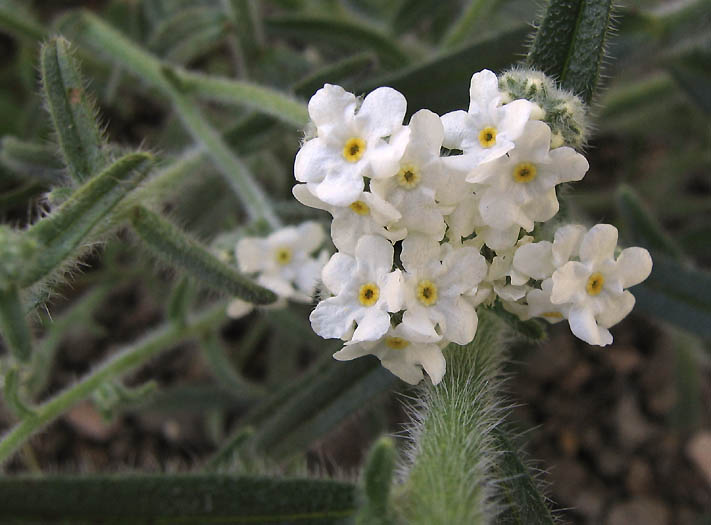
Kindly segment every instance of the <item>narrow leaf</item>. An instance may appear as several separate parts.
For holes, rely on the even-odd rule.
[[[527,59],[528,65],[558,79],[562,87],[569,89],[589,103],[592,99],[599,79],[604,53],[604,49],[610,28],[613,5],[612,0],[550,0],[536,34]]]
[[[169,222],[143,207],[136,207],[132,214],[132,225],[146,245],[155,255],[169,264],[175,265],[186,271],[193,277],[217,291],[235,296],[256,304],[268,304],[277,300],[274,293],[258,285],[218,259],[204,247]]]
[[[454,22],[442,42],[443,48],[452,48],[471,38],[474,34],[474,29],[486,20],[486,16],[500,0],[469,0],[465,5],[460,14],[456,17]]]
[[[353,485],[337,481],[300,479],[272,479],[261,477],[239,477],[216,474],[94,476],[10,477],[0,479],[0,516],[4,522],[26,522],[90,524],[106,521],[139,524],[163,522],[184,523],[336,523],[352,514],[355,506],[355,493]]]
[[[33,41],[42,40],[45,36],[45,31],[42,26],[26,8],[25,6],[15,0],[0,0],[0,29],[17,37]]]
[[[132,153],[121,158],[75,191],[67,201],[49,215],[31,226],[27,234],[42,246],[26,269],[22,278],[21,286],[28,287],[65,263],[76,251],[96,224],[109,214],[114,207],[134,188],[143,180],[153,157],[146,153]]]
[[[2,333],[3,339],[9,350],[16,359],[21,362],[27,362],[31,354],[32,341],[30,329],[27,321],[25,311],[22,305],[19,293],[18,287],[11,284],[5,288],[0,290],[0,332]]]
[[[193,290],[188,279],[184,277],[179,280],[177,284],[173,287],[166,306],[166,317],[171,320],[179,324],[185,324],[191,303],[194,297]]]
[[[265,44],[265,40],[264,29],[261,23],[259,11],[259,2],[256,0],[222,0],[222,5],[225,12],[233,27],[233,29],[239,42],[240,49],[244,56],[245,60],[249,63],[254,59]]]
[[[61,180],[62,165],[52,149],[48,146],[24,141],[12,136],[5,136],[0,141],[0,164],[24,179],[31,179],[46,184],[52,183],[57,185]]]
[[[318,39],[331,46],[339,43],[356,50],[370,49],[379,55],[383,63],[391,67],[400,67],[409,63],[409,57],[390,36],[375,30],[368,26],[355,21],[332,17],[317,17],[309,15],[289,15],[272,16],[265,20],[265,27],[268,33],[278,36],[294,36],[306,39]]]
[[[33,416],[34,412],[24,404],[20,397],[20,376],[17,368],[11,368],[6,374],[4,380],[4,397],[6,402],[10,407],[18,418],[23,419],[23,418]]]
[[[394,441],[388,437],[382,437],[374,444],[368,456],[363,474],[363,489],[364,501],[360,508],[355,522],[365,525],[387,525],[395,523],[391,514],[389,502],[390,493],[397,456],[397,452]]]
[[[81,183],[105,167],[107,160],[104,148],[104,139],[96,119],[96,109],[86,93],[86,85],[80,73],[78,64],[72,56],[69,44],[65,39],[57,37],[43,45],[40,56],[40,68],[42,79],[43,91],[62,153],[70,174],[76,183]]]
[[[711,94],[709,87],[711,80],[711,48],[696,48],[675,59],[669,61],[667,68],[673,77],[696,105],[707,115],[711,115]]]
[[[616,193],[616,201],[618,210],[621,215],[629,241],[642,246],[656,253],[663,253],[677,260],[683,260],[683,252],[676,242],[664,231],[660,223],[644,205],[632,188],[626,185],[620,185]]]
[[[530,470],[521,459],[515,447],[502,428],[493,429],[493,434],[498,454],[494,468],[497,472],[497,476],[503,505],[503,514],[497,518],[497,523],[512,525],[553,525],[555,522],[547,505],[545,496],[541,493],[535,480],[532,476]]]
[[[226,352],[226,350],[220,339],[218,334],[210,334],[203,339],[203,345],[205,352],[205,356],[213,374],[221,386],[226,390],[231,392],[237,397],[249,399],[258,398],[264,395],[264,390],[258,385],[247,380],[238,373]]]

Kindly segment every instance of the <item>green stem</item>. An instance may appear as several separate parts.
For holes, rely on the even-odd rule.
[[[80,401],[86,398],[106,381],[118,377],[141,364],[167,347],[174,345],[186,338],[195,336],[218,325],[225,319],[225,304],[221,302],[199,315],[188,320],[185,325],[170,323],[161,326],[138,342],[118,352],[73,385],[35,408],[35,415],[24,419],[8,431],[0,441],[0,464],[7,460],[28,439]]]

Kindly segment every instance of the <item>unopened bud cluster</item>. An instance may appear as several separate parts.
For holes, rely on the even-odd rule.
[[[497,301],[524,319],[538,316],[553,322],[567,318],[574,334],[591,344],[606,345],[612,341],[608,329],[628,314],[635,300],[625,289],[644,280],[652,268],[648,252],[632,247],[615,259],[617,232],[611,225],[598,225],[588,231],[573,224],[559,229],[553,242],[531,242],[534,225],[552,219],[559,210],[556,185],[581,180],[589,168],[585,157],[567,144],[579,146],[583,141],[582,104],[560,91],[542,74],[518,71],[499,77],[486,69],[472,76],[469,108],[440,116],[426,109],[416,112],[405,126],[406,102],[404,95],[388,87],[377,88],[362,100],[338,86],[327,84],[311,98],[308,109],[315,133],[304,143],[296,158],[294,196],[303,204],[328,211],[333,217],[330,233],[337,250],[322,270],[323,297],[310,316],[313,329],[324,338],[341,338],[346,345],[333,356],[341,361],[374,353],[390,371],[414,385],[427,373],[434,384],[441,380],[447,367],[441,349],[451,342],[463,345],[473,340],[477,329],[477,308]],[[239,261],[266,257],[252,252],[236,255]]]

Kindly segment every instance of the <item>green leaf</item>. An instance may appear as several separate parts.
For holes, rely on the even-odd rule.
[[[59,37],[50,40],[42,46],[40,54],[40,69],[44,95],[61,151],[71,176],[76,183],[82,183],[105,167],[107,159],[104,149],[105,142],[96,119],[96,110],[86,91],[86,85],[81,76],[78,65],[72,56],[69,44],[65,39]]]
[[[24,418],[33,416],[34,412],[20,399],[20,376],[17,368],[12,368],[5,374],[4,381],[4,400],[10,407],[18,418],[22,419]]]
[[[558,79],[563,88],[569,89],[588,103],[592,100],[600,75],[606,40],[610,31],[613,6],[612,0],[550,0],[536,33],[527,60],[528,65]]]
[[[252,399],[262,397],[265,393],[262,387],[245,379],[237,370],[227,354],[218,334],[213,333],[204,338],[202,343],[207,361],[214,376],[218,382],[224,389],[233,393],[236,397],[248,399]]]
[[[6,288],[0,288],[0,331],[9,350],[16,359],[21,362],[27,362],[31,356],[32,344],[32,339],[30,330],[20,296],[18,287],[14,285],[10,285]]]
[[[512,525],[552,525],[556,522],[552,517],[551,512],[546,503],[546,498],[541,492],[536,481],[531,474],[530,470],[521,459],[515,447],[502,428],[498,427],[493,430],[493,435],[498,453],[494,468],[497,472],[499,483],[498,490],[502,495],[503,514],[497,517],[497,523]]]
[[[9,33],[17,37],[32,41],[42,40],[46,35],[45,31],[41,24],[35,18],[23,4],[14,0],[0,0],[0,29]]]
[[[191,303],[194,298],[194,291],[190,284],[189,278],[182,277],[173,288],[169,297],[166,307],[166,317],[175,322],[181,324],[185,324]]]
[[[258,285],[218,259],[204,247],[169,222],[143,207],[135,207],[131,218],[133,227],[149,249],[163,261],[179,267],[201,282],[219,292],[226,293],[256,304],[268,304],[276,301],[276,294]]]
[[[85,183],[72,194],[70,198],[49,215],[32,225],[27,232],[28,236],[38,242],[41,247],[26,268],[20,283],[22,287],[28,287],[58,268],[74,254],[97,223],[106,217],[119,202],[145,178],[153,158],[149,153],[132,153],[123,157]]]
[[[711,114],[711,90],[708,89],[711,84],[711,48],[696,48],[668,62],[667,68],[672,76],[692,100],[703,111],[707,114]]]
[[[347,80],[353,77],[362,76],[376,64],[376,57],[369,52],[356,54],[331,64],[326,65],[298,81],[292,86],[292,90],[298,95],[307,98],[311,96],[327,82],[331,83],[338,82],[343,84],[347,84]]]
[[[474,34],[474,30],[483,23],[487,15],[501,0],[469,0],[450,28],[442,42],[443,48],[452,48],[471,38]]]
[[[353,514],[355,505],[355,492],[352,484],[328,480],[292,479],[273,479],[261,477],[243,477],[215,474],[188,474],[190,475],[56,476],[40,478],[14,476],[0,479],[0,516],[4,522],[26,522],[89,524],[100,522],[141,524],[168,523],[336,523]]]
[[[636,299],[636,309],[641,312],[648,313],[707,339],[711,338],[711,273],[691,268],[675,260],[661,254],[655,254],[652,274],[645,282],[633,288],[632,292]]]
[[[397,459],[397,452],[393,439],[388,437],[382,437],[372,447],[368,456],[363,474],[363,490],[364,500],[359,509],[356,519],[356,523],[367,525],[389,525],[395,523],[390,509],[389,500],[394,471]]]
[[[331,46],[335,44],[341,44],[356,50],[369,49],[378,54],[385,65],[392,67],[400,67],[409,63],[409,58],[396,42],[387,35],[359,22],[333,17],[317,17],[309,15],[289,15],[273,15],[264,21],[267,32],[280,37],[286,36],[320,40]]]
[[[57,158],[53,149],[48,146],[24,141],[12,136],[5,136],[0,141],[0,164],[24,179],[32,179],[44,185],[61,183],[61,174],[62,164]]]
[[[222,37],[227,33],[227,18],[219,9],[199,6],[195,6],[181,10],[177,10],[169,17],[163,20],[155,29],[148,43],[148,47],[154,52],[172,62],[179,64],[185,64],[196,58],[208,50],[220,45]]]
[[[655,253],[663,253],[675,259],[680,260],[684,258],[682,250],[678,245],[663,229],[659,222],[645,206],[631,187],[621,184],[616,191],[616,201],[618,210],[622,218],[626,233],[629,241],[644,247]]]
[[[265,40],[264,29],[262,25],[259,10],[260,6],[258,1],[254,0],[222,0],[222,6],[225,13],[233,26],[233,30],[239,42],[239,47],[244,59],[248,64],[252,62],[265,45]]]
[[[441,114],[455,109],[468,107],[469,99],[468,86],[473,73],[485,68],[499,71],[514,63],[524,50],[524,44],[528,31],[527,27],[521,26],[514,29],[487,39],[478,41],[460,49],[440,55],[423,63],[409,67],[391,74],[380,76],[357,85],[358,91],[367,92],[384,85],[392,87],[402,92],[408,100],[408,110],[411,114],[424,107]]]

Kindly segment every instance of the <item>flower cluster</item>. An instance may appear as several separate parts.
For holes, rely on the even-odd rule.
[[[270,307],[283,307],[288,300],[305,303],[310,303],[322,270],[328,258],[328,251],[322,250],[314,255],[323,244],[325,239],[325,232],[318,222],[308,221],[296,226],[288,226],[274,232],[265,238],[255,237],[243,237],[236,243],[235,254],[240,271],[256,276],[256,282],[278,295],[278,301]],[[233,299],[228,306],[228,315],[233,318],[240,318],[254,309],[252,304],[240,299]]]
[[[535,242],[531,234],[536,223],[548,221],[558,213],[557,185],[582,179],[589,167],[584,156],[562,143],[559,131],[552,135],[544,107],[559,107],[558,101],[547,105],[522,98],[512,100],[510,88],[525,80],[520,73],[507,83],[486,69],[472,76],[469,108],[440,116],[426,109],[416,112],[405,126],[406,97],[392,88],[380,87],[361,100],[337,85],[326,85],[311,98],[308,108],[314,126],[295,159],[295,197],[303,204],[328,211],[332,215],[331,236],[338,251],[322,268],[323,297],[310,316],[312,327],[323,338],[341,338],[346,345],[333,356],[341,361],[373,353],[395,374],[413,385],[423,379],[423,369],[436,385],[444,375],[446,366],[441,349],[451,342],[463,345],[475,338],[478,306],[498,301],[524,319],[539,317],[553,321],[567,318],[575,335],[592,344],[605,345],[612,341],[607,329],[628,314],[635,299],[624,289],[644,280],[652,267],[647,251],[632,247],[615,258],[616,230],[608,225],[598,225],[586,233],[581,226],[565,226],[557,231],[554,242]],[[566,120],[567,129],[576,127]]]

